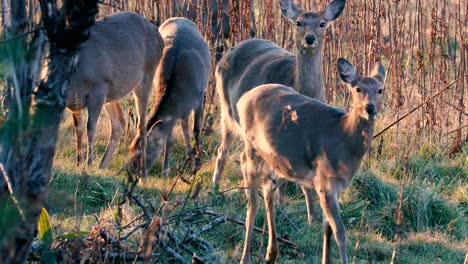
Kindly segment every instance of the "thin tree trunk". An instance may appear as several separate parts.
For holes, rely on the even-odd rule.
[[[37,226],[37,220],[46,197],[48,180],[51,170],[60,121],[64,111],[68,86],[70,77],[76,66],[78,47],[87,39],[89,27],[93,25],[97,11],[97,0],[89,1],[65,1],[59,10],[55,0],[40,0],[42,21],[47,33],[50,43],[49,73],[46,79],[41,82],[35,95],[35,103],[31,104],[32,89],[23,86],[29,82],[34,84],[37,69],[32,68],[22,75],[28,80],[16,82],[20,86],[14,86],[19,92],[22,106],[15,105],[16,101],[9,101],[10,112],[1,128],[0,165],[1,172],[0,183],[0,263],[24,263],[28,256]],[[27,47],[23,55],[26,60],[39,60],[28,56],[29,51],[34,51],[39,43],[40,31],[36,33],[31,42],[25,43]],[[21,110],[28,112],[31,108],[31,115],[18,115]]]

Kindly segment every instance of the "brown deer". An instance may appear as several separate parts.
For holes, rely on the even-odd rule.
[[[171,142],[171,132],[180,118],[187,151],[191,160],[196,161],[190,144],[189,119],[192,112],[194,113],[194,125],[193,132],[195,140],[196,159],[200,156],[199,137],[201,129],[204,94],[208,81],[208,77],[211,70],[211,59],[208,45],[199,32],[195,24],[187,19],[178,17],[166,20],[159,29],[165,43],[162,57],[156,73],[156,82],[155,101],[147,125],[147,136],[148,144],[146,156],[146,166],[150,169],[165,146],[165,155],[163,165],[163,175],[167,176],[169,169],[169,157]],[[132,155],[130,162],[133,166],[138,166],[135,162],[140,159],[140,152],[135,147],[139,145],[140,138],[136,138],[131,147]]]
[[[76,131],[77,141],[77,159],[78,163],[84,162],[84,136],[82,116],[82,109],[87,108],[88,112],[87,130],[88,142],[88,151],[87,155],[88,165],[92,166],[94,151],[94,143],[96,128],[101,111],[104,105],[111,122],[111,133],[108,144],[100,165],[101,169],[106,167],[113,153],[117,147],[125,125],[125,121],[119,101],[132,91],[137,105],[138,119],[138,131],[136,137],[143,139],[140,146],[141,152],[145,157],[146,139],[145,114],[149,96],[152,89],[154,75],[163,50],[164,42],[156,27],[140,15],[130,12],[119,12],[99,20],[91,27],[89,40],[83,44],[79,53],[79,62],[75,73],[72,77],[68,92],[67,107],[72,113]]]
[[[323,45],[324,33],[330,22],[339,17],[345,7],[345,0],[334,0],[322,12],[303,11],[290,0],[280,0],[280,5],[283,15],[292,21],[295,25],[295,43],[297,55],[293,55],[270,41],[261,39],[252,39],[242,42],[225,55],[218,65],[217,92],[220,99],[221,109],[221,140],[216,161],[216,165],[213,175],[213,183],[217,184],[224,169],[229,149],[233,139],[233,133],[236,133],[238,126],[237,122],[238,118],[236,107],[237,102],[244,93],[259,85],[269,83],[277,83],[292,87],[302,94],[324,101],[322,64],[323,58]],[[306,199],[309,224],[313,219],[313,205],[311,199],[312,191],[302,187]]]
[[[210,47],[214,49],[215,53],[216,63],[220,60],[222,54],[226,48],[230,46],[231,30],[230,17],[230,13],[232,9],[231,0],[184,0],[182,5],[177,3],[182,1],[180,0],[173,0],[173,5],[178,9],[179,5],[182,7],[179,13],[183,16],[195,22],[199,17],[204,25],[211,24]],[[255,20],[253,0],[248,0],[250,8],[250,36],[255,37]],[[240,6],[239,0],[232,1],[234,6]]]
[[[360,165],[362,158],[369,148],[373,137],[375,120],[382,106],[382,94],[385,71],[382,65],[376,64],[370,77],[361,77],[353,66],[346,59],[338,59],[337,66],[340,77],[347,85],[352,95],[353,108],[349,113],[298,93],[292,88],[278,84],[268,84],[259,86],[243,94],[237,104],[237,110],[245,148],[241,158],[241,165],[245,186],[249,188],[248,194],[249,198],[246,220],[246,233],[244,250],[241,263],[250,263],[250,251],[252,232],[255,217],[258,210],[258,188],[262,186],[269,229],[269,242],[266,258],[267,263],[274,263],[278,253],[278,247],[276,239],[273,191],[277,180],[283,178],[314,189],[318,195],[323,213],[324,240],[322,263],[330,263],[330,237],[332,232],[338,245],[342,263],[347,263],[347,256],[345,228],[341,219],[337,200],[340,192],[348,186]]]

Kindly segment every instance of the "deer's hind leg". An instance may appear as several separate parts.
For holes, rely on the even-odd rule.
[[[233,137],[233,136],[226,121],[224,117],[221,117],[221,142],[219,147],[218,148],[215,168],[212,179],[213,184],[217,185],[219,181],[224,170],[229,149],[232,143]]]
[[[84,135],[84,130],[82,112],[81,110],[77,110],[72,112],[76,136],[76,150],[77,162],[77,166],[81,165],[84,161],[85,160]]]
[[[166,140],[165,143],[164,155],[162,167],[162,176],[166,178],[169,176],[170,172],[170,156],[171,148],[173,143],[173,139],[171,133]]]
[[[105,105],[105,108],[109,116],[111,124],[111,133],[107,147],[104,155],[101,162],[100,167],[101,169],[107,167],[108,164],[114,152],[119,144],[120,139],[123,133],[125,126],[125,119],[119,102],[113,102]]]
[[[88,166],[92,165],[94,153],[94,143],[97,125],[99,118],[101,112],[106,99],[107,89],[107,85],[98,85],[95,93],[88,96],[87,106],[88,110],[87,132],[88,138]]]
[[[200,139],[203,123],[202,125],[203,113],[203,107],[204,103],[203,102],[203,98],[201,101],[194,111],[194,122],[193,133],[195,141],[194,149],[195,153],[194,168],[196,170],[198,170],[200,166],[202,157],[202,149],[200,143]]]
[[[304,195],[306,204],[307,212],[308,224],[311,225],[317,218],[315,212],[313,202],[314,204],[314,190],[308,188],[302,185],[301,184],[301,188]]]
[[[139,146],[136,146],[141,152],[139,164],[139,171],[137,172],[141,177],[146,178],[147,174],[146,161],[146,148],[147,144],[146,129],[146,110],[148,103],[149,97],[152,90],[154,74],[154,71],[153,73],[145,75],[140,85],[137,86],[133,93],[137,107],[138,121],[137,126],[138,130],[135,139],[140,139],[134,142],[139,142]]]
[[[189,120],[189,116],[185,116],[187,117],[182,117],[180,120],[181,127],[182,129],[185,146],[185,149],[187,157],[188,160],[193,163],[194,161],[194,153],[191,145],[190,132]]]

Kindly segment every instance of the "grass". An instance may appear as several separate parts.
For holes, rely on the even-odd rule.
[[[463,263],[468,240],[467,217],[468,188],[466,156],[468,148],[465,144],[462,153],[450,158],[440,152],[422,147],[405,161],[396,161],[391,153],[382,153],[383,157],[368,156],[350,186],[340,197],[341,213],[347,230],[349,259],[356,255],[356,263],[390,263],[396,229],[395,220],[395,210],[398,204],[398,192],[404,183],[402,238],[398,242],[398,257],[400,263],[452,263]],[[112,223],[119,221],[123,224],[129,223],[141,214],[141,210],[133,204],[117,205],[121,198],[126,176],[115,174],[129,155],[123,145],[113,158],[108,170],[76,168],[73,144],[72,122],[68,117],[62,126],[60,140],[51,181],[47,207],[51,215],[55,234],[62,234],[78,230],[91,230],[98,224],[96,218],[108,224],[106,228],[112,229]],[[216,134],[204,138],[205,162],[196,177],[202,190],[196,199],[189,199],[185,209],[204,207],[236,219],[244,220],[247,202],[243,191],[238,158],[241,146],[235,144],[219,189],[212,188],[210,183],[218,139]],[[291,183],[287,188],[287,203],[283,206],[277,206],[277,224],[278,234],[287,237],[300,247],[297,251],[281,245],[278,263],[320,263],[322,248],[322,232],[321,223],[306,224],[306,211],[302,194],[297,186]],[[216,262],[233,263],[239,261],[243,250],[244,227],[229,222],[225,222],[201,236],[216,246]],[[160,165],[151,171],[149,179],[138,185],[135,193],[155,205],[160,205],[162,193],[166,193],[176,178],[159,178]],[[190,188],[188,184],[178,182],[169,201],[173,208],[167,215],[175,215],[182,210],[181,204]],[[261,263],[267,246],[267,236],[256,233],[253,241],[252,254],[254,263]],[[98,158],[103,154],[106,141],[106,119],[103,115],[97,140]],[[181,140],[177,138],[171,162],[173,167],[183,162],[185,155]],[[127,248],[137,249],[142,233],[137,231],[126,243]],[[266,228],[264,207],[262,203],[255,224],[258,228]],[[336,245],[332,242],[332,257],[334,262],[340,261]],[[158,261],[171,264],[174,260],[167,255]],[[195,220],[205,224],[209,219],[200,216]],[[356,240],[360,240],[360,247],[355,251]]]

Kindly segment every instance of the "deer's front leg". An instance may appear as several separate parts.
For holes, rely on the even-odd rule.
[[[242,258],[240,264],[251,264],[251,258],[250,254],[251,248],[252,233],[254,225],[254,221],[258,210],[258,194],[259,180],[256,171],[254,161],[251,155],[248,154],[249,151],[245,151],[242,155],[241,162],[241,169],[243,174],[244,180],[244,185],[249,191],[247,192],[248,202],[246,218],[246,229],[244,249]]]
[[[265,203],[266,214],[268,223],[269,239],[266,257],[265,256],[266,263],[274,263],[277,257],[278,253],[278,246],[276,237],[275,216],[275,204],[274,200],[275,188],[275,184],[271,180],[267,180],[270,181],[266,183],[263,188],[263,192]]]
[[[326,190],[320,190],[318,193],[320,201],[321,206],[324,214],[324,240],[323,255],[322,264],[330,263],[330,236],[331,234],[330,227],[333,232],[335,240],[339,248],[341,259],[343,264],[347,264],[346,233],[345,227],[339,214],[339,209],[337,199],[337,194]]]

